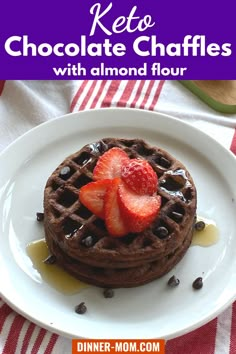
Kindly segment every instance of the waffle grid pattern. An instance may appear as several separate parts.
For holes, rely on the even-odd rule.
[[[54,244],[54,248],[59,248],[63,254],[71,259],[89,266],[110,269],[125,269],[147,265],[155,261],[161,263],[175,258],[182,248],[187,248],[185,241],[192,232],[196,210],[196,190],[192,178],[184,166],[165,151],[155,147],[151,147],[142,140],[138,139],[128,140],[124,139],[106,138],[101,141],[87,145],[78,152],[70,156],[53,172],[46,185],[44,201],[45,215],[45,230],[48,241],[51,245],[50,238]],[[115,146],[119,147],[127,152],[131,158],[143,158],[149,161],[159,177],[159,193],[162,198],[162,205],[161,210],[157,218],[149,228],[140,234],[130,234],[122,238],[113,238],[108,235],[103,221],[95,216],[80,203],[78,196],[80,187],[92,180],[92,174],[98,158],[107,150]],[[83,240],[89,236],[93,236],[93,244],[90,248],[84,245]],[[159,233],[162,228],[168,229],[168,235],[162,238]],[[69,167],[69,173],[65,176],[60,173],[64,167]]]

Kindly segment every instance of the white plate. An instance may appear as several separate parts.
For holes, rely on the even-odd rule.
[[[183,334],[204,324],[233,302],[236,294],[236,212],[235,207],[236,193],[235,189],[236,165],[234,156],[215,141],[200,131],[181,121],[164,115],[139,110],[119,109],[102,109],[68,115],[39,126],[20,138],[0,155],[0,222],[1,244],[0,251],[1,293],[6,302],[23,315],[41,326],[59,334],[70,337],[105,338],[171,338]],[[140,137],[167,150],[183,162],[192,174],[198,191],[198,214],[202,216],[216,221],[221,237],[216,245],[206,248],[195,246],[190,248],[182,261],[168,274],[159,280],[138,288],[116,290],[114,299],[104,299],[100,288],[90,287],[73,296],[62,295],[42,280],[33,267],[26,253],[26,246],[29,242],[43,237],[43,227],[35,221],[35,213],[42,210],[43,192],[46,180],[57,165],[67,156],[89,142],[108,136],[121,137]],[[74,313],[74,306],[85,300],[89,311],[83,317]],[[180,284],[177,288],[169,289],[166,284],[169,277],[174,274],[180,279]],[[199,276],[203,276],[204,286],[199,292],[192,289],[192,281]]]

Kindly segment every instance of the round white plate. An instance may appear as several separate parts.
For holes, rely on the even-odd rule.
[[[235,157],[215,141],[205,134],[180,120],[156,113],[131,109],[101,109],[67,115],[37,127],[17,140],[0,155],[0,232],[1,236],[0,259],[0,288],[3,299],[18,312],[44,328],[68,337],[105,338],[172,338],[199,327],[214,317],[234,301],[236,293],[236,191],[235,187],[236,173]],[[48,177],[57,165],[68,155],[79,149],[84,145],[104,137],[137,137],[142,138],[167,150],[184,163],[193,176],[198,192],[198,214],[216,222],[220,235],[219,241],[211,247],[192,246],[182,261],[169,274],[147,285],[130,289],[116,289],[114,299],[104,299],[101,288],[89,287],[76,295],[68,296],[61,294],[44,282],[34,268],[26,252],[27,243],[44,237],[42,225],[35,220],[36,211],[42,211],[44,185]],[[89,310],[82,316],[75,313],[73,307],[84,300]],[[192,289],[192,281],[199,276],[203,276],[204,286],[199,292]],[[173,273],[180,279],[180,285],[175,288],[168,288],[166,283]]]

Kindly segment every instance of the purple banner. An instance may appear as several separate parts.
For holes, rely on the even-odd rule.
[[[112,1],[88,1],[74,0],[67,2],[42,1],[38,2],[26,1],[21,2],[13,0],[2,5],[0,27],[0,79],[105,79],[211,79],[236,79],[235,31],[234,26],[234,0],[227,0],[218,4],[212,1],[199,0],[195,3],[184,0],[178,2],[174,1],[145,0],[127,1],[120,0]]]

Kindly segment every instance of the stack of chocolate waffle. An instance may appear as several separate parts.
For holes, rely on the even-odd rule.
[[[66,158],[50,176],[45,187],[44,200],[44,224],[46,239],[51,254],[55,256],[58,263],[71,274],[88,283],[103,287],[135,287],[149,282],[160,277],[169,271],[181,260],[191,243],[196,216],[196,189],[192,178],[184,165],[164,150],[149,145],[141,139],[126,139],[106,138],[97,142],[86,145],[79,151]],[[119,238],[111,237],[107,232],[104,221],[93,214],[81,204],[78,197],[80,188],[93,180],[93,170],[99,157],[111,147],[118,147],[122,149],[132,158],[139,158],[146,159],[151,165],[158,176],[159,183],[158,192],[162,200],[161,210],[155,220],[147,229],[140,233],[131,233]]]

